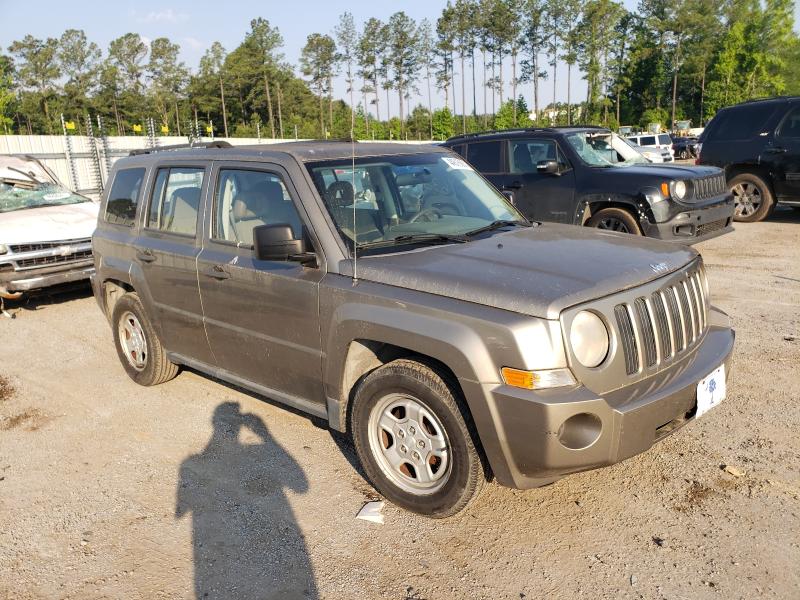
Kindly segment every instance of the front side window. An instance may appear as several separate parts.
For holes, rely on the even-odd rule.
[[[291,226],[295,239],[302,238],[302,226],[300,217],[288,191],[281,177],[275,173],[237,169],[222,169],[219,174],[216,196],[212,238],[245,246],[253,246],[253,228],[264,225],[287,224]],[[331,176],[330,183],[334,182],[335,178]]]
[[[659,143],[662,145],[670,145],[673,143],[671,138],[669,134],[662,134],[658,136]]]
[[[537,139],[535,140],[513,140],[509,142],[510,146],[510,173],[526,174],[537,173],[537,164],[542,161],[556,161],[560,164],[565,162],[559,153],[556,143],[552,140]]]
[[[529,224],[503,196],[462,159],[454,155],[431,153],[387,156],[355,159],[355,170],[351,161],[326,161],[309,164],[308,168],[319,192],[338,230],[350,246],[355,239],[359,247],[397,244],[421,236],[463,236],[498,221],[510,221],[524,225]]]
[[[109,193],[106,207],[105,220],[109,223],[132,227],[135,222],[139,194],[145,173],[145,168],[120,169],[116,175]]]
[[[489,142],[470,143],[467,148],[467,159],[480,173],[497,173],[501,172],[501,141],[493,141]]]
[[[148,215],[147,227],[167,232],[192,236],[196,234],[197,223],[204,173],[204,169],[198,168],[173,167],[159,169],[153,189],[153,194]]]

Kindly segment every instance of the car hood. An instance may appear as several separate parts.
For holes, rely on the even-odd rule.
[[[4,213],[0,213],[0,244],[14,244],[56,241],[91,238],[96,227],[99,204],[91,201],[83,203],[18,210]]]
[[[669,180],[686,179],[695,179],[713,175],[721,171],[715,167],[686,166],[670,164],[666,165],[662,164],[654,163],[652,164],[639,164],[626,167],[602,169],[597,170],[611,175],[615,175],[619,174],[624,177],[625,172],[628,176],[659,177]]]
[[[496,233],[490,237],[470,242],[426,247],[411,251],[360,257],[358,261],[359,279],[430,293],[542,318],[555,319],[566,308],[645,283],[679,269],[694,259],[698,253],[690,248],[628,235],[567,225],[543,224],[539,226]]]

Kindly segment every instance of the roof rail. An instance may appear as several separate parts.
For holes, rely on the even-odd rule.
[[[746,104],[760,102],[779,100],[787,100],[800,99],[800,96],[796,95],[778,95],[776,96],[762,97],[756,98],[752,98],[744,101],[738,104]]]
[[[200,148],[206,149],[213,148],[229,148],[233,147],[229,142],[220,140],[217,141],[180,144],[165,146],[151,148],[137,149],[130,151],[129,156],[145,155],[165,151],[172,151],[176,150]]]

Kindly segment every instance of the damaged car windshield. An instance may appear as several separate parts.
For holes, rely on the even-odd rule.
[[[586,131],[570,133],[565,136],[571,146],[579,156],[583,162],[593,167],[625,167],[630,165],[647,163],[648,161],[637,152],[629,143],[610,131],[603,130],[601,131]]]
[[[425,243],[431,244],[469,241],[471,235],[488,232],[501,227],[528,226],[529,222],[497,191],[459,157],[437,153],[373,157],[356,159],[354,169],[352,160],[327,161],[310,164],[308,168],[319,192],[340,233],[351,247],[355,239],[359,248]]]
[[[91,202],[89,198],[75,194],[58,185],[51,183],[42,183],[30,181],[12,181],[8,179],[0,179],[0,213],[50,206],[55,206]]]

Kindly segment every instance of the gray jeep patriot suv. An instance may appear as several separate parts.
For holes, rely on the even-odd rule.
[[[376,143],[303,142],[251,147],[214,147],[149,151],[116,162],[93,240],[96,266],[94,293],[112,328],[119,359],[130,377],[143,386],[164,383],[185,365],[325,419],[333,429],[350,433],[366,476],[383,495],[404,508],[434,517],[445,517],[462,509],[491,474],[503,485],[521,488],[540,486],[572,473],[615,463],[643,451],[723,400],[734,336],[726,315],[711,307],[702,260],[692,248],[568,225],[531,223],[459,156],[444,148]]]

